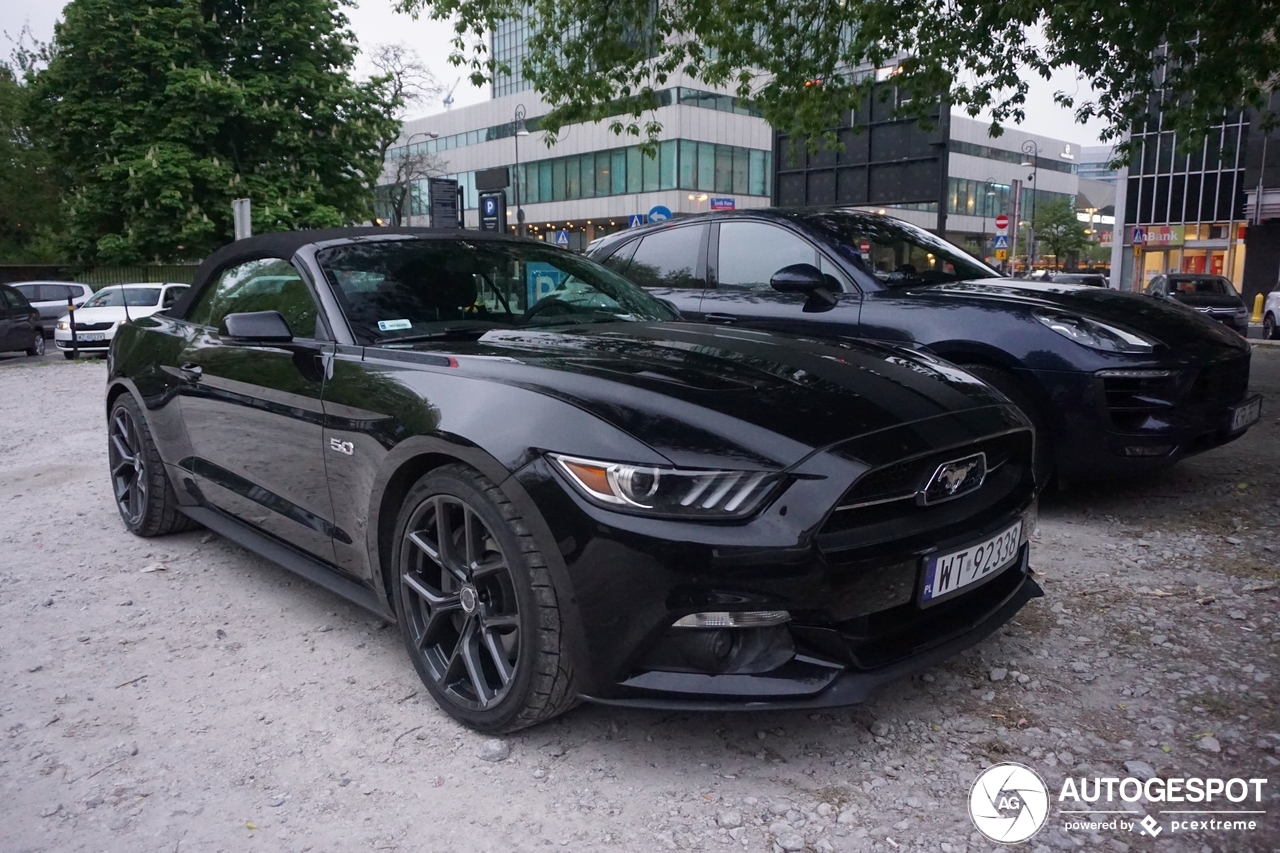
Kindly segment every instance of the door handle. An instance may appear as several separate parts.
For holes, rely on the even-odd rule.
[[[703,318],[706,322],[718,324],[733,324],[738,319],[735,315],[720,313],[706,313]]]
[[[179,370],[183,377],[192,381],[198,381],[202,375],[202,369],[199,364],[192,362],[187,362],[182,364]]]

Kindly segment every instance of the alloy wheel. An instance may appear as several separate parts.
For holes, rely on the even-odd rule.
[[[45,348],[46,346],[43,331],[36,331],[33,341],[32,348],[33,355],[37,357],[43,357],[45,354]]]
[[[401,568],[402,597],[411,632],[414,653],[419,657],[439,693],[464,709],[484,711],[504,700],[515,678],[520,649],[520,621],[512,569],[497,540],[473,507],[453,495],[433,495],[422,502],[411,517],[402,543]]]
[[[142,446],[137,426],[132,415],[122,405],[113,411],[109,428],[109,459],[113,489],[120,512],[131,528],[140,524],[147,505],[147,471],[141,450]]]

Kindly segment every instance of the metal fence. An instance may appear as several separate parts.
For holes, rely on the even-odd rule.
[[[88,284],[97,289],[108,285],[132,283],[157,283],[166,282],[191,284],[197,264],[153,264],[149,265],[101,267],[85,270],[63,265],[0,265],[0,283],[16,283],[35,280],[58,281],[74,281]]]

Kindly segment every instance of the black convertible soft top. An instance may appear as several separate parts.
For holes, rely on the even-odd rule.
[[[485,232],[449,229],[436,229],[421,227],[387,227],[357,226],[269,233],[254,236],[227,244],[211,253],[201,262],[194,275],[192,285],[169,311],[172,316],[184,317],[190,305],[202,291],[206,283],[227,267],[253,260],[268,258],[292,259],[299,249],[310,244],[375,237],[405,236],[420,237],[512,240],[517,238]]]

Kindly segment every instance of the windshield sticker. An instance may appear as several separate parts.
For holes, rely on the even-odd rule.
[[[397,319],[393,320],[381,320],[377,322],[378,329],[382,332],[400,330],[407,330],[412,328],[412,322],[407,319]]]

